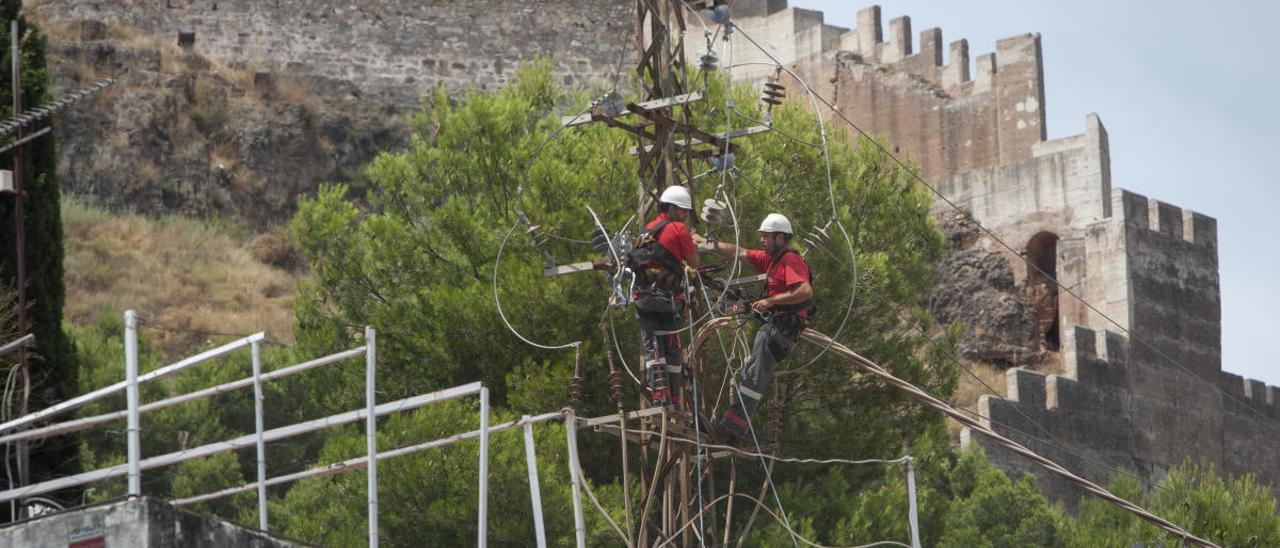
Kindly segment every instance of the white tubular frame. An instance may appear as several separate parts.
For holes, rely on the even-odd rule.
[[[89,417],[82,418],[0,436],[0,444],[25,439],[40,439],[87,429],[99,425],[126,418],[128,414],[127,409]],[[249,377],[224,384],[153,402],[142,404],[138,407],[141,414],[212,396],[223,394],[255,384],[253,378]],[[264,382],[286,377],[312,369],[366,354],[366,348],[362,346],[299,364],[261,374],[260,380]]]
[[[266,531],[268,527],[267,504],[267,498],[264,482],[266,478],[266,468],[264,430],[264,414],[263,410],[264,398],[262,387],[261,362],[261,350],[258,342],[253,342],[252,347],[252,367],[254,392],[256,450],[256,470],[258,485],[258,505],[259,531]]]
[[[26,345],[34,343],[34,334],[28,334],[20,338],[0,346],[0,356],[17,350]]]
[[[538,548],[547,548],[545,528],[542,512],[542,506],[538,473],[537,469],[536,448],[531,419],[529,415],[522,416],[526,457],[535,529],[535,536]],[[571,424],[566,427],[573,427]]]
[[[129,381],[125,380],[52,406],[41,411],[29,414],[0,424],[0,432],[7,432],[47,418],[62,414],[127,389]],[[169,376],[186,368],[250,345],[254,341],[265,340],[265,333],[260,332],[163,367],[149,373],[138,376],[137,383],[141,384]]]
[[[130,465],[123,464],[0,492],[0,502],[40,494],[125,475]],[[254,446],[257,440],[255,433],[229,440],[144,459],[139,464],[141,469],[146,470],[175,464],[194,459]],[[362,409],[280,427],[264,432],[263,439],[268,443],[327,428],[352,423],[365,418],[369,411]],[[381,404],[376,407],[374,414],[380,416],[479,393],[480,382],[470,384]]]
[[[348,460],[274,478],[268,479],[265,485],[273,486],[313,477],[329,476],[366,467],[368,462],[368,457],[357,457]],[[375,458],[380,461],[392,458],[450,445],[460,442],[480,438],[480,431],[476,430],[448,437],[378,453]],[[211,493],[170,501],[174,505],[182,506],[216,499],[256,489],[256,483],[247,483],[240,486],[230,488]],[[489,427],[489,434],[496,433],[530,424],[562,419],[562,412],[553,412]]]
[[[546,546],[532,427],[534,423],[567,418],[565,411],[544,414],[490,427],[490,393],[479,381],[378,405],[376,397],[376,332],[371,326],[365,329],[366,345],[267,373],[262,372],[261,344],[266,334],[257,333],[140,375],[136,312],[130,310],[125,313],[125,380],[1,424],[0,443],[45,439],[123,419],[127,419],[127,463],[2,491],[0,503],[20,499],[127,475],[129,496],[140,496],[142,471],[254,446],[257,481],[215,492],[172,501],[176,505],[193,504],[256,489],[258,501],[258,530],[269,531],[266,487],[309,477],[329,475],[363,467],[367,469],[368,495],[368,546],[378,547],[378,461],[472,439],[479,438],[478,547],[487,544],[489,443],[489,434],[523,426],[538,546]],[[252,386],[254,391],[255,428],[252,434],[150,458],[142,458],[140,414]],[[264,426],[265,382],[360,356],[365,356],[365,408],[267,430]],[[377,445],[377,417],[472,395],[480,396],[480,426],[479,430],[379,453]],[[356,422],[365,419],[367,456],[274,478],[266,477],[266,444],[322,429]],[[248,346],[252,353],[252,376],[146,404],[140,404],[140,384],[159,379]],[[26,426],[59,415],[123,391],[126,395],[126,409],[30,429]],[[571,469],[575,498],[575,532],[581,546],[584,533],[582,510],[577,496],[579,480],[576,469]],[[566,420],[570,452],[576,451],[574,421]],[[4,352],[30,343],[33,337],[29,335],[2,346]]]
[[[375,378],[376,368],[376,333],[372,327],[365,326],[365,334],[367,351],[366,356],[366,437],[367,453],[369,457],[367,475],[368,527],[369,548],[378,548],[378,517],[377,513],[378,501],[377,493],[378,489],[377,475],[376,404]],[[266,480],[259,478],[260,485]]]

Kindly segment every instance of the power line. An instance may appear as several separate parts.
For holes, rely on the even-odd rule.
[[[1133,503],[1115,495],[1094,483],[1072,473],[1053,461],[1038,454],[958,411],[953,407],[916,386],[889,373],[886,369],[819,333],[811,330],[807,330],[801,335],[814,344],[829,344],[838,354],[895,387],[907,392],[927,405],[952,417],[973,430],[986,436],[995,442],[1023,456],[1064,479],[1162,529],[1203,546],[1218,546],[1213,543],[1194,535],[1177,525]]]

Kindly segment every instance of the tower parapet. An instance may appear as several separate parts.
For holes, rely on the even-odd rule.
[[[1133,458],[1133,429],[1128,417],[1133,402],[1127,389],[1130,383],[1128,365],[1129,341],[1121,335],[1107,331],[1096,331],[1077,326],[1067,326],[1062,341],[1064,369],[1063,374],[1046,374],[1022,368],[1012,368],[1006,371],[1006,396],[986,395],[980,397],[978,411],[984,425],[1062,464],[1072,471],[1092,481],[1105,483],[1115,469],[1137,474],[1146,482],[1150,465]],[[966,428],[961,433],[962,446],[983,448],[992,462],[1006,471],[1035,474],[1050,499],[1072,503],[1078,492],[1074,486],[1034,467],[1025,458],[975,435]]]
[[[782,2],[759,0],[734,4],[735,23],[768,52],[764,54],[742,36],[734,35],[722,58],[736,66],[732,72],[736,80],[758,81],[772,74],[773,58],[793,68],[816,90],[862,127],[873,127],[917,160],[926,179],[935,180],[947,175],[1031,158],[1034,146],[1046,140],[1042,60],[1039,34],[1025,34],[997,41],[995,52],[979,55],[971,69],[969,41],[961,39],[945,45],[941,28],[924,29],[916,42],[910,17],[902,16],[889,20],[887,31],[882,24],[881,8],[873,5],[857,12],[852,30],[827,23],[821,12],[788,7]],[[706,46],[699,40],[686,40],[691,53]],[[950,51],[950,59],[944,64],[944,46]]]

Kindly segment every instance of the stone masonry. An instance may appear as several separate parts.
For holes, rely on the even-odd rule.
[[[972,247],[1006,257],[1020,286],[1047,288],[1034,264],[1069,290],[1037,293],[1051,307],[1049,319],[1036,325],[1053,325],[1055,375],[1015,366],[1007,371],[1007,397],[981,396],[979,411],[993,428],[1093,480],[1106,483],[1114,468],[1134,473],[1149,487],[1186,458],[1205,461],[1232,475],[1251,473],[1280,493],[1280,455],[1273,441],[1280,438],[1280,389],[1222,371],[1216,220],[1112,186],[1107,132],[1097,114],[1087,115],[1084,134],[1047,141],[1040,35],[1026,34],[997,41],[995,52],[979,55],[971,67],[967,40],[948,43],[949,62],[943,65],[941,29],[927,29],[914,41],[908,16],[891,20],[885,36],[878,6],[859,11],[852,30],[827,24],[820,12],[786,7],[784,1],[737,1],[738,24],[855,123],[918,161],[922,177],[1017,251],[1011,253],[985,234]],[[1042,473],[1025,460],[965,430],[961,444],[983,446],[993,461],[1009,471],[1035,473],[1051,497],[1073,502],[1073,488]],[[773,70],[764,54],[735,53],[736,79],[758,82]],[[735,52],[753,51],[740,36],[731,43]],[[949,204],[935,204],[938,214],[949,213]]]

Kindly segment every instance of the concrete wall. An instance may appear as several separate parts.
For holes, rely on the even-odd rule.
[[[232,546],[260,548],[294,547],[303,545],[289,540],[277,538],[227,522],[202,516],[176,508],[165,502],[144,497],[109,502],[66,511],[0,527],[0,546],[36,548],[64,548],[71,545],[143,548],[167,548],[175,546],[209,548]]]

